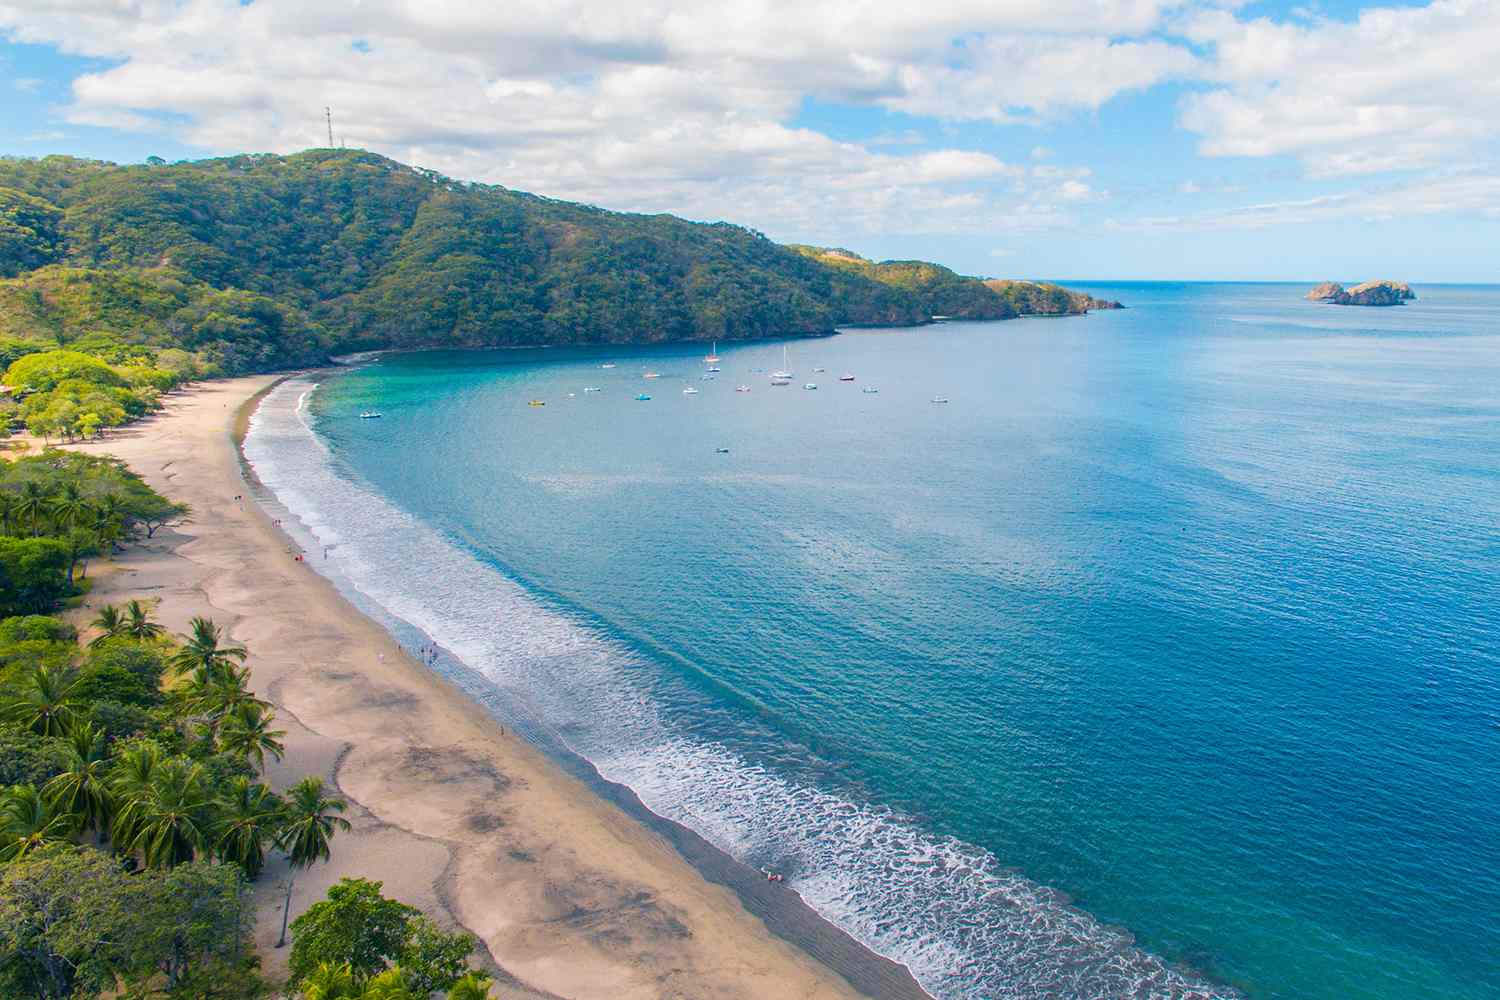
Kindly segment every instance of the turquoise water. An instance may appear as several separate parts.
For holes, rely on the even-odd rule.
[[[905,962],[936,997],[1495,998],[1500,984],[1500,288],[1432,287],[1398,310],[1344,309],[1301,302],[1296,286],[1147,284],[1090,288],[1132,308],[1082,318],[855,332],[789,344],[794,385],[773,389],[759,370],[780,367],[781,343],[720,344],[722,375],[704,382],[703,347],[395,355],[321,385],[289,382],[257,414],[246,454],[327,559],[313,562],[465,663],[501,704],[735,856],[779,869],[812,905],[879,951]]]

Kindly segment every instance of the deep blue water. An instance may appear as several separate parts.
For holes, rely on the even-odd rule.
[[[776,865],[813,905],[880,951],[906,962],[938,997],[1242,995],[1307,1000],[1500,997],[1500,287],[1427,287],[1411,305],[1381,311],[1303,303],[1297,285],[1136,284],[1090,288],[1131,308],[1082,318],[855,332],[789,343],[794,385],[768,386],[782,343],[720,344],[722,375],[702,381],[704,347],[392,355],[311,391],[305,380],[278,389],[258,414],[246,451],[267,485],[330,553],[322,568],[458,656],[506,706],[638,791],[645,803],[754,864]]]

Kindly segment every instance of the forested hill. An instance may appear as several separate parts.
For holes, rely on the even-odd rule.
[[[850,263],[860,258],[778,245],[751,230],[724,223],[691,223],[671,216],[620,214],[486,185],[462,183],[361,151],[315,150],[289,156],[249,155],[193,162],[123,166],[70,158],[0,159],[0,339],[41,342],[101,354],[122,343],[188,350],[203,370],[229,373],[321,362],[331,353],[376,347],[618,343],[747,338],[825,332],[837,326],[923,323],[934,314],[983,319],[1088,308],[1034,308],[1030,302],[924,262]]]

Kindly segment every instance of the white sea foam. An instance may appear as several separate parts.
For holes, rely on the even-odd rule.
[[[925,988],[937,998],[1204,998],[1233,994],[1207,986],[1135,947],[1127,935],[1070,906],[1055,893],[1003,868],[995,856],[951,838],[937,837],[888,809],[803,784],[749,763],[725,746],[688,735],[664,715],[649,692],[653,665],[600,630],[546,605],[493,567],[359,482],[312,432],[304,404],[311,384],[293,379],[269,393],[252,420],[245,451],[260,480],[299,523],[292,527],[311,552],[328,545],[330,557],[309,562],[394,617],[418,628],[451,651],[509,702],[595,766],[606,779],[630,786],[652,811],[694,829],[720,849],[753,865],[775,865],[807,903],[876,951],[907,965]]]

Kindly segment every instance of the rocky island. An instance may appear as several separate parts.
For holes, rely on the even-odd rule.
[[[1310,300],[1342,305],[1375,306],[1392,306],[1417,297],[1407,283],[1385,280],[1363,282],[1348,289],[1335,282],[1323,282],[1304,296]]]

